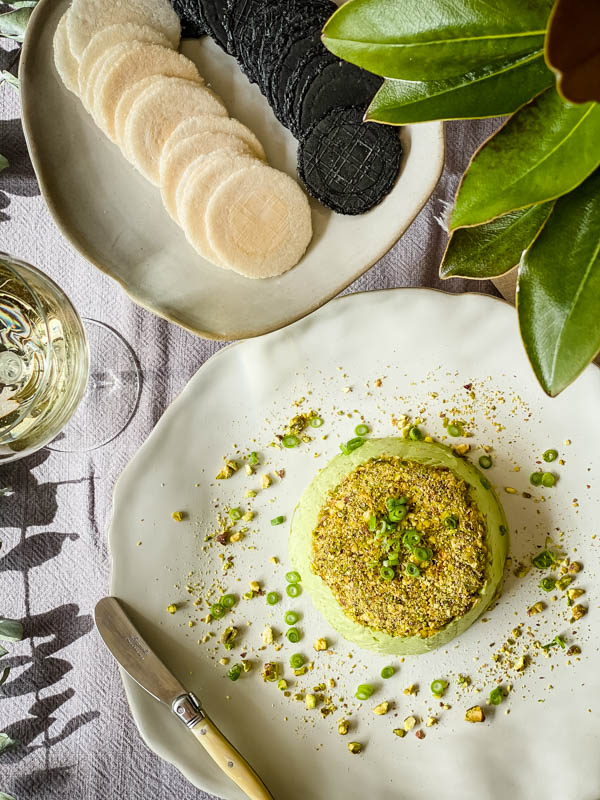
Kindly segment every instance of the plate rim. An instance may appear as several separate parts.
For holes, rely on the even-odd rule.
[[[43,33],[47,33],[49,15],[66,0],[40,0],[31,16],[22,48],[19,66],[19,79],[21,83],[21,116],[24,134],[29,154],[42,196],[56,225],[68,243],[88,262],[120,286],[132,302],[150,312],[202,338],[217,341],[228,341],[254,338],[283,328],[309,315],[329,302],[355,281],[365,274],[393,248],[410,227],[433,193],[441,177],[445,163],[445,130],[443,122],[427,123],[435,133],[436,151],[431,154],[432,173],[429,181],[423,182],[415,206],[407,224],[389,246],[384,245],[372,259],[354,275],[338,284],[335,289],[314,301],[301,312],[292,314],[284,322],[263,325],[260,330],[251,332],[229,330],[222,333],[203,329],[181,321],[174,315],[154,307],[131,291],[124,280],[113,274],[88,252],[86,246],[71,229],[69,223],[61,214],[55,201],[50,179],[46,179],[46,170],[39,154],[31,124],[32,108],[35,104],[35,92],[29,92],[29,66],[30,56]],[[404,127],[413,131],[420,123]]]
[[[123,477],[133,461],[141,456],[148,442],[165,416],[180,399],[197,376],[209,362],[214,361],[226,351],[244,345],[243,341],[230,343],[209,357],[198,369],[167,407],[148,436],[129,460],[114,484],[112,496],[112,512],[107,537],[110,560],[109,591],[112,595],[116,589],[114,564],[116,552],[116,535],[113,529],[113,522],[120,504],[126,499],[123,493]],[[120,673],[129,709],[136,727],[145,744],[159,757],[176,767],[183,776],[195,787],[202,791],[207,791],[200,787],[187,767],[185,761],[177,757],[177,751],[168,747],[164,740],[157,739],[146,725],[143,717],[144,713],[140,705],[138,693],[142,691],[129,676],[120,669]],[[392,289],[366,290],[338,297],[329,304],[328,310],[340,303],[354,302],[356,298],[366,295],[381,295],[391,293],[408,293],[423,295],[431,295],[456,296],[460,298],[467,296],[487,301],[492,300],[514,311],[514,321],[516,325],[516,310],[512,304],[504,298],[475,291],[457,293],[437,288],[423,287],[397,287]],[[277,335],[278,330],[262,335],[266,338]],[[301,324],[303,320],[299,320],[297,324]],[[288,327],[284,331],[288,335]],[[281,329],[279,335],[284,334]]]

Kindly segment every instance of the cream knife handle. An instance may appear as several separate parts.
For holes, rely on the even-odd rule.
[[[227,776],[239,786],[251,800],[273,800],[272,796],[259,777],[248,763],[231,744],[208,717],[205,716],[189,728],[211,757]]]

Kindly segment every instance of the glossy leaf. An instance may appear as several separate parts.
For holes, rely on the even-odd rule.
[[[512,57],[461,76],[430,82],[416,82],[387,79],[377,93],[367,110],[366,119],[389,124],[407,124],[434,120],[469,119],[498,116],[510,114],[554,82],[554,76],[545,64],[542,51],[538,50],[523,56]]]
[[[447,246],[440,269],[441,278],[447,278],[457,276],[474,279],[490,279],[505,274],[519,263],[522,253],[531,243],[548,218],[555,202],[554,201],[511,212],[486,224],[457,230],[452,235]]]
[[[9,167],[9,163],[5,156],[0,155],[0,172]]]
[[[21,640],[23,635],[23,627],[21,621],[6,619],[0,619],[0,640],[17,642]]]
[[[475,154],[459,186],[449,225],[450,229],[484,223],[511,211],[555,198],[572,190],[594,171],[600,162],[600,105],[595,103],[576,105],[565,102],[552,87],[544,92],[513,115],[504,126],[482,145]]]
[[[572,102],[600,101],[600,4],[595,0],[557,0],[550,18],[545,47],[547,64],[558,74],[558,89],[563,96]]]
[[[384,77],[421,81],[439,80],[480,68],[496,60],[542,48],[547,20],[552,7],[552,0],[431,0],[351,0],[340,7],[325,25],[322,39],[328,49],[340,57]]]
[[[517,289],[517,305],[521,332],[527,353],[541,385],[549,395],[555,396],[575,379],[600,349],[600,169],[571,193],[559,199],[539,235],[522,256]]]
[[[14,746],[17,743],[7,734],[0,731],[0,754],[5,751]]]
[[[26,28],[33,9],[30,5],[16,10],[0,14],[0,36],[10,38],[22,43],[24,40]]]

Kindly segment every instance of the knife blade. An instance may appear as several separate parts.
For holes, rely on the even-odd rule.
[[[252,800],[274,800],[258,775],[207,716],[196,696],[189,692],[167,668],[146,642],[132,623],[118,599],[114,597],[105,597],[98,602],[95,609],[95,619],[98,630],[108,649],[129,676],[152,696],[170,709],[188,728],[218,765],[246,794]]]

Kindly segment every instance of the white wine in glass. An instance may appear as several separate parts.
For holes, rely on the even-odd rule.
[[[37,269],[0,252],[0,463],[24,457],[49,443],[65,426],[74,413],[85,391],[89,373],[89,352],[83,325],[71,302],[55,283]]]

